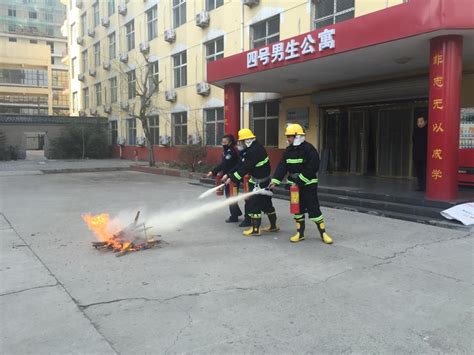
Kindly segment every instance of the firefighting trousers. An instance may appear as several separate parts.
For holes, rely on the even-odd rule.
[[[313,184],[305,186],[300,186],[299,189],[300,209],[300,213],[294,215],[295,220],[299,220],[304,217],[304,214],[307,213],[310,220],[311,220],[319,224],[323,222],[324,220],[320,207],[319,202],[317,188],[317,184]]]
[[[229,205],[229,209],[231,217],[235,217],[236,218],[242,215],[242,211],[241,211],[239,206],[236,202],[235,204]],[[225,187],[225,194],[226,198],[229,198],[230,196],[230,187],[231,186],[227,185]]]

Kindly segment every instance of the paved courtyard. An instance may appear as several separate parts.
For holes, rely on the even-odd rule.
[[[256,238],[244,238],[237,226],[224,223],[226,209],[162,234],[163,247],[130,254],[120,258],[94,250],[89,242],[96,240],[80,218],[83,212],[121,214],[141,209],[146,216],[156,211],[166,211],[199,205],[196,198],[205,188],[189,184],[190,180],[127,171],[110,172],[32,175],[28,173],[0,176],[0,309],[1,321],[0,350],[2,354],[65,354],[250,353],[404,353],[473,353],[473,234],[340,210],[324,209],[328,228],[335,241],[333,246],[324,245],[316,236],[316,226],[308,226],[308,240],[295,245],[287,242],[294,226],[289,214],[288,201],[275,200],[281,232]]]

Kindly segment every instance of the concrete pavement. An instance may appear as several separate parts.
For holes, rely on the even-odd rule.
[[[201,220],[177,227],[175,232],[163,235],[164,247],[115,258],[112,254],[98,252],[89,245],[94,238],[79,217],[85,212],[130,215],[139,208],[145,216],[157,211],[167,211],[199,203],[194,199],[205,189],[188,184],[189,180],[127,171],[115,172],[0,177],[1,210],[5,217],[1,219],[0,309],[2,321],[0,350],[7,354],[120,353],[124,354],[199,353],[472,353],[474,333],[472,319],[473,303],[472,232],[457,231],[340,210],[324,209],[328,229],[336,243],[328,247],[319,240],[315,226],[309,225],[307,234],[313,236],[295,246],[287,241],[295,226],[288,212],[288,201],[274,200],[282,231],[257,238],[243,238],[237,226],[223,223],[228,211],[220,211]]]

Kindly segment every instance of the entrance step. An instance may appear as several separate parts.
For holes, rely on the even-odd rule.
[[[439,214],[443,210],[452,207],[454,203],[438,201],[432,201],[421,198],[378,193],[371,192],[346,190],[323,186],[319,186],[318,191],[319,200],[322,206],[364,213],[432,225],[448,228],[465,230],[469,230],[470,228],[459,223],[446,220]],[[289,200],[289,190],[279,187],[274,190],[274,197]],[[199,182],[207,186],[216,184],[213,179],[203,178]]]

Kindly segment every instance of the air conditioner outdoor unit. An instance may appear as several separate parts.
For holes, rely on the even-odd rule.
[[[106,60],[104,60],[102,64],[103,68],[103,69],[108,70],[109,70],[111,66],[110,61]]]
[[[169,42],[170,43],[174,42],[176,39],[176,33],[174,29],[166,29],[164,33],[164,37],[165,41]]]
[[[120,53],[120,61],[124,63],[127,63],[128,61],[128,54],[127,52],[124,52]]]
[[[118,6],[118,10],[119,14],[123,15],[124,17],[127,13],[127,5],[125,4],[123,4]]]
[[[79,112],[79,116],[86,116],[86,112],[84,110],[80,110]]]
[[[101,23],[103,27],[109,27],[110,23],[110,19],[107,17],[102,17],[101,19]]]
[[[90,114],[94,116],[98,115],[97,114],[97,109],[90,109]]]
[[[208,96],[210,93],[210,85],[206,82],[201,82],[196,84],[196,88],[197,94],[204,96]]]
[[[171,137],[167,135],[163,135],[165,136],[159,136],[159,144],[162,145],[169,145],[171,140]]]
[[[84,41],[84,38],[82,36],[78,36],[80,37],[77,37],[76,42],[78,45],[82,45]]]
[[[76,0],[76,7],[78,8],[82,8],[83,6],[83,1],[81,0]]]
[[[194,133],[190,135],[188,135],[188,142],[191,144],[201,144],[201,137],[199,133]]]
[[[117,139],[117,144],[123,146],[126,144],[126,139],[123,137],[121,137]]]
[[[259,5],[260,0],[243,0],[243,4],[249,7],[251,7]]]
[[[141,42],[139,46],[140,50],[140,52],[145,54],[149,53],[149,43],[147,42]]]
[[[122,110],[127,111],[129,110],[129,103],[127,102],[121,102],[120,106]]]
[[[78,76],[78,80],[80,81],[84,81],[85,79],[85,75],[83,73],[79,73]]]
[[[96,69],[92,68],[90,68],[89,71],[89,75],[95,77],[96,75]]]
[[[165,99],[168,101],[172,102],[176,101],[177,97],[177,95],[175,91],[173,90],[169,90],[165,92]]]
[[[95,35],[95,30],[93,29],[88,29],[88,36],[90,37],[94,37]]]
[[[136,145],[142,146],[142,147],[146,145],[146,138],[143,136],[139,136],[141,137],[138,137],[136,143],[138,144]]]
[[[198,13],[196,16],[196,24],[198,27],[205,28],[209,26],[210,21],[210,17],[209,12],[205,11],[204,12]]]
[[[104,105],[103,109],[105,113],[110,113],[112,112],[112,108],[111,105]]]

